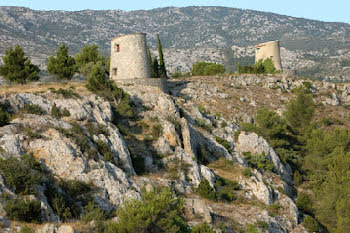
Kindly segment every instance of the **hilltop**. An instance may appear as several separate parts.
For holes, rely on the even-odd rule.
[[[221,7],[209,7],[161,8],[145,11],[132,11],[128,12],[117,10],[98,11],[88,10],[72,12],[64,11],[39,11],[18,7],[0,7],[0,41],[0,54],[9,47],[17,44],[21,45],[34,62],[44,69],[48,56],[53,55],[59,44],[65,41],[73,54],[79,52],[84,45],[96,43],[104,54],[109,54],[110,40],[118,35],[138,31],[147,32],[149,47],[156,48],[156,34],[161,35],[168,70],[172,72],[178,69],[187,72],[195,61],[200,60],[212,61],[225,64],[228,70],[234,69],[237,63],[246,64],[254,62],[254,53],[253,46],[259,43],[272,40],[281,40],[282,65],[286,69],[297,69],[297,74],[335,81],[349,81],[350,53],[350,24],[324,22],[293,17],[264,12]]]

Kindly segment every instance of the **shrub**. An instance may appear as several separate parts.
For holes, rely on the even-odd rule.
[[[207,222],[203,222],[203,223],[196,225],[192,228],[191,233],[216,233],[216,232]]]
[[[271,161],[267,160],[266,156],[264,152],[261,154],[255,154],[253,155],[249,152],[244,152],[243,155],[246,159],[248,164],[250,167],[258,169],[272,172],[273,170],[274,165],[273,164]]]
[[[98,140],[97,145],[97,149],[100,154],[105,157],[106,160],[112,163],[114,163],[114,159],[110,148],[107,143],[101,140]]]
[[[218,136],[216,136],[216,142],[217,142],[226,148],[229,153],[232,153],[232,149],[231,146],[228,141]]]
[[[153,125],[152,130],[152,136],[157,139],[158,138],[160,137],[163,132],[163,127],[159,124],[155,124],[157,125]]]
[[[18,199],[11,199],[7,200],[4,209],[8,218],[11,220],[40,223],[41,221],[41,203],[35,200],[27,200],[20,198]]]
[[[318,222],[312,217],[308,215],[304,218],[303,224],[306,229],[310,232],[317,232],[319,227],[318,224]]]
[[[35,231],[29,227],[25,225],[23,226],[22,226],[20,231],[18,232],[21,233],[35,233]]]
[[[63,180],[57,181],[51,178],[46,182],[45,196],[47,197],[48,201],[54,212],[56,214],[60,217],[61,220],[67,220],[73,217],[77,219],[80,215],[81,210],[77,203],[79,203],[83,206],[87,205],[92,199],[91,194],[92,189],[91,185],[81,181],[75,180]]]
[[[197,162],[200,164],[207,165],[209,162],[209,157],[210,155],[205,146],[201,145],[200,144],[197,148],[197,154],[196,152]]]
[[[250,177],[251,177],[252,173],[250,168],[245,168],[243,171],[243,176],[247,178]]]
[[[56,94],[61,95],[66,99],[73,98],[81,98],[81,97],[78,93],[74,92],[71,88],[69,89],[65,89],[59,88],[58,90],[52,89],[51,88],[51,92]]]
[[[34,104],[25,104],[23,108],[23,111],[26,113],[31,114],[42,115],[46,114],[46,112],[43,108],[38,105]]]
[[[263,221],[257,221],[257,224],[259,228],[264,230],[268,230],[268,226],[269,227],[267,222]]]
[[[31,155],[27,155],[19,159],[12,157],[5,159],[0,159],[0,170],[4,177],[6,184],[11,188],[18,194],[31,194],[35,193],[34,185],[40,183],[42,180],[42,174],[41,165],[37,162],[35,160]]]
[[[313,202],[310,197],[306,194],[302,192],[299,192],[296,201],[296,205],[298,208],[298,209],[307,214],[312,215],[313,213]]]
[[[142,200],[133,199],[125,201],[123,207],[118,208],[117,212],[118,222],[109,222],[106,227],[105,233],[124,232],[189,232],[189,229],[182,216],[183,212],[183,200],[177,197],[171,192],[170,188],[156,188],[153,190],[148,192],[142,191]]]
[[[5,55],[3,58],[3,65],[0,66],[0,75],[3,75],[7,81],[17,83],[24,84],[31,81],[35,81],[39,80],[38,74],[40,70],[38,66],[32,64],[29,58],[24,56],[25,55],[23,49],[17,45],[14,49],[11,47],[5,51]]]
[[[261,233],[261,231],[260,231],[252,224],[248,224],[246,228],[248,233]]]
[[[204,62],[197,61],[192,67],[192,74],[193,76],[210,75],[222,74],[225,73],[225,68],[223,65],[214,63]]]
[[[0,105],[0,127],[4,126],[10,123],[11,119],[11,117],[9,113],[5,112],[3,108]]]
[[[238,62],[237,67],[238,73],[244,73],[257,74],[268,73],[272,74],[276,73],[276,70],[273,62],[272,59],[268,58],[264,60],[260,59],[257,63],[251,66],[241,66]]]
[[[215,185],[215,187],[217,191],[217,200],[220,201],[224,201],[231,202],[237,199],[235,191],[240,189],[240,184],[239,186],[238,182],[225,179],[221,178],[222,177],[217,177]]]
[[[53,104],[51,111],[51,115],[57,119],[59,119],[63,116],[62,115],[59,109],[54,102],[54,106]]]
[[[216,195],[214,190],[210,185],[208,181],[204,178],[203,177],[200,181],[200,183],[197,189],[197,191],[200,197],[205,198],[211,200],[216,200]]]
[[[106,219],[105,213],[100,208],[95,205],[94,201],[90,201],[84,208],[85,212],[81,219],[84,223],[89,223],[92,221],[94,222],[93,226],[89,228],[90,232],[100,232],[102,233],[104,229],[104,222]]]

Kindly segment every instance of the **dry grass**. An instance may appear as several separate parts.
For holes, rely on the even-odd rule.
[[[212,163],[208,164],[208,167],[215,171],[215,173],[224,178],[227,179],[234,181],[236,181],[240,179],[242,179],[243,175],[242,174],[244,168],[236,164],[232,161],[227,160],[222,158],[220,158],[220,159],[214,162],[210,162]]]
[[[85,83],[79,82],[61,82],[63,83],[53,82],[55,83],[51,83],[33,84],[35,83],[26,84],[22,85],[18,84],[6,86],[0,86],[0,94],[24,93],[42,93],[47,91],[51,88],[58,89],[60,88],[65,89],[72,88],[78,93],[82,95],[87,95],[92,93],[85,88]]]

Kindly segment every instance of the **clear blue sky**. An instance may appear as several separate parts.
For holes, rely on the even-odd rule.
[[[83,1],[79,0],[0,0],[0,6],[23,6],[38,10],[65,10],[72,11],[87,9],[94,9],[98,10],[105,9],[119,9],[128,11],[142,9],[151,9],[160,7],[175,6],[179,7],[186,6],[222,6],[248,9],[271,12],[292,16],[326,21],[350,23],[350,0],[87,0]]]

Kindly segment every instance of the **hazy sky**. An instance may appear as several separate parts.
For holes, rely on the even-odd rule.
[[[222,6],[248,9],[271,12],[292,16],[326,21],[350,23],[350,0],[146,0],[87,0],[83,1],[79,0],[0,0],[0,6],[24,6],[39,10],[67,10],[100,9],[117,9],[126,10],[151,9],[160,7],[173,6],[181,7],[184,6]]]

